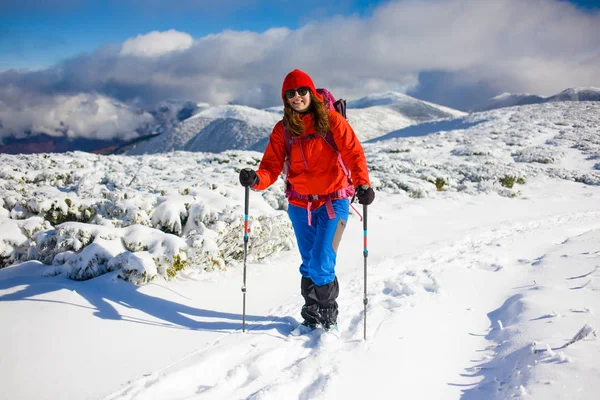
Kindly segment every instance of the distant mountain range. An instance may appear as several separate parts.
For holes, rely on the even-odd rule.
[[[13,154],[46,153],[61,153],[76,150],[101,154],[110,154],[129,142],[119,139],[105,140],[81,138],[72,138],[65,136],[52,136],[45,134],[36,134],[21,138],[8,137],[3,139],[0,145],[0,153]]]
[[[122,147],[116,151],[128,154],[149,154],[179,150],[209,152],[219,152],[230,149],[255,150],[264,150],[269,135],[275,123],[281,119],[281,113],[257,109],[245,106],[233,105],[209,107],[202,110],[159,135],[144,142]]]
[[[552,96],[546,97],[530,94],[515,94],[505,93],[491,99],[485,104],[472,111],[484,111],[501,108],[521,105],[536,104],[548,102],[565,101],[600,101],[600,88],[589,87],[587,88],[570,88]]]
[[[233,149],[264,151],[273,127],[282,117],[282,107],[261,110],[244,106],[231,105],[206,108],[162,134],[143,143],[120,149],[127,154],[149,154],[177,150],[212,152],[218,152]],[[465,113],[423,101],[395,92],[387,92],[348,102],[348,119],[361,140],[367,140],[410,125],[430,120],[464,115]]]
[[[118,139],[109,140],[74,138],[31,133],[23,138],[2,138],[0,142],[0,153],[27,153],[83,151],[105,154],[148,154],[179,150],[205,152],[219,152],[232,149],[264,151],[273,126],[282,118],[282,107],[259,109],[239,105],[213,106],[185,101],[167,101],[146,112],[152,115],[152,122],[138,128],[138,135],[134,140],[126,141]],[[348,119],[361,141],[374,139],[409,126],[439,119],[458,117],[467,113],[424,101],[396,92],[389,91],[364,97],[357,100],[348,101]],[[494,97],[475,111],[482,111],[513,106],[558,101],[600,101],[600,88],[571,88],[548,98],[530,94],[504,94]]]

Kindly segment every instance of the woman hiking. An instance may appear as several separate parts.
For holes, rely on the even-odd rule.
[[[355,194],[360,204],[370,205],[376,196],[370,184],[367,166],[363,149],[353,130],[343,116],[334,110],[328,110],[321,95],[317,91],[311,77],[304,72],[297,69],[288,74],[283,81],[282,94],[284,113],[283,119],[275,125],[257,172],[247,167],[241,170],[239,176],[240,185],[263,191],[277,180],[289,156],[286,193],[289,203],[288,212],[295,234],[302,261],[300,268],[301,277],[301,292],[305,303],[301,310],[302,326],[313,329],[320,324],[326,331],[337,328],[339,286],[335,271],[338,246],[348,218],[350,198]],[[332,136],[337,151],[326,139],[327,135]]]

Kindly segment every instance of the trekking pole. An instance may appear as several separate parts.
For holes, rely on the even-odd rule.
[[[248,236],[248,224],[249,216],[248,218],[249,210],[249,193],[250,189],[247,185],[245,188],[245,212],[244,221],[244,245],[243,268],[243,285],[241,289],[243,296],[243,332],[245,332],[246,316],[246,269],[247,254]]]
[[[367,244],[367,205],[363,205],[363,219],[364,241],[364,247],[363,251],[364,259],[364,296],[363,300],[364,308],[364,339],[366,342],[367,334],[367,306],[368,302],[367,293],[367,259],[368,255]]]

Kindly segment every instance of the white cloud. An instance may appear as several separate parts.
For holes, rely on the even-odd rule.
[[[137,136],[135,129],[144,123],[151,121],[151,116],[146,113],[140,113],[128,106],[108,97],[96,94],[80,94],[71,96],[61,95],[48,97],[43,96],[27,103],[27,107],[22,107],[18,104],[4,103],[0,100],[0,120],[2,124],[0,128],[0,137],[16,133],[22,134],[26,129],[36,133],[44,133],[51,136],[83,137],[93,139],[111,139],[117,137],[129,139]]]
[[[388,3],[380,7],[369,18],[341,17],[318,23],[312,22],[296,30],[276,28],[262,33],[227,31],[199,38],[193,46],[184,51],[165,56],[160,62],[143,64],[144,79],[151,81],[159,92],[173,90],[202,101],[221,103],[243,99],[245,104],[266,106],[279,103],[281,82],[286,73],[295,68],[304,69],[312,75],[317,85],[330,87],[344,97],[358,97],[373,91],[411,87],[418,89],[419,75],[426,71],[444,71],[454,75],[454,83],[460,87],[483,84],[499,93],[506,91],[528,91],[548,96],[569,86],[597,86],[600,81],[599,51],[596,43],[600,35],[600,14],[585,13],[570,4],[553,0],[501,0],[489,1],[467,0],[407,0]],[[117,82],[127,72],[116,71]]]
[[[193,39],[191,35],[171,29],[171,30],[163,32],[155,31],[143,35],[139,35],[135,38],[129,39],[123,43],[120,54],[123,55],[130,55],[144,57],[152,57],[164,55],[173,52],[185,50],[189,49],[193,44]]]

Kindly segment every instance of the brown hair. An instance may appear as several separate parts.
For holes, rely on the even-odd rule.
[[[329,130],[329,113],[324,103],[315,96],[312,91],[309,91],[311,100],[309,111],[311,113],[313,126],[317,132],[323,136],[325,136]],[[300,117],[300,114],[291,107],[286,100],[284,103],[284,111],[283,122],[292,137],[297,137],[304,133],[304,126]]]

